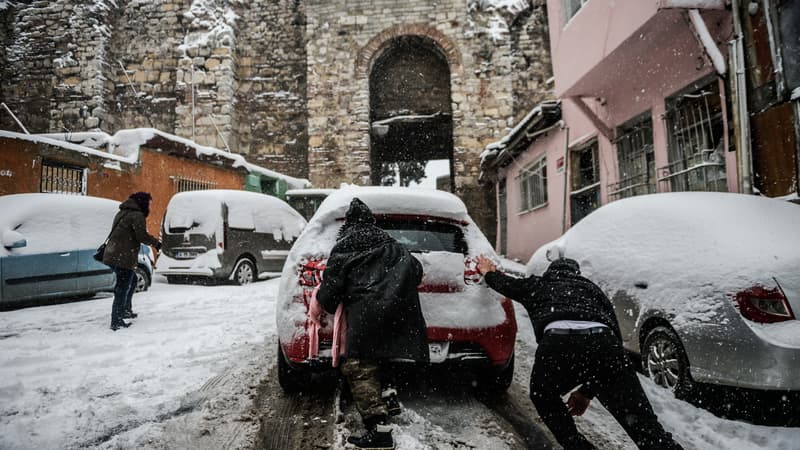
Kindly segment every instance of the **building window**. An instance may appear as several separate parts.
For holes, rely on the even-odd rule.
[[[571,181],[570,207],[572,226],[584,217],[599,207],[600,203],[600,186],[598,144],[596,140],[588,145],[570,151]]]
[[[182,192],[215,189],[218,183],[212,181],[195,179],[178,176],[172,176],[171,178],[175,186],[175,193]]]
[[[546,157],[542,158],[521,171],[519,178],[521,199],[520,206],[520,211],[522,212],[541,207],[547,204],[547,186]]]
[[[61,193],[82,195],[86,195],[86,169],[82,167],[68,165],[46,160],[42,164],[42,169],[40,183],[40,192],[49,193]]]
[[[654,157],[652,118],[649,112],[644,116],[636,118],[621,126],[617,130],[617,137],[616,142],[618,160],[619,176],[618,182],[609,185],[609,197],[614,200],[628,197],[656,192],[655,162]]]
[[[659,181],[669,184],[665,187],[672,191],[727,191],[725,164],[723,114],[718,82],[714,80],[701,88],[667,99],[667,107],[666,120],[668,136],[668,166],[659,168]]]
[[[566,23],[590,0],[563,0],[564,12],[564,17]]]

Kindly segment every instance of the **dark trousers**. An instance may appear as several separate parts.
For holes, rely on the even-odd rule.
[[[640,449],[682,449],[659,423],[637,377],[634,367],[624,353],[620,339],[611,333],[595,334],[545,335],[537,350],[530,384],[531,398],[540,416],[559,442],[566,450],[595,448],[583,435],[579,433],[562,397],[579,385],[588,383],[596,397],[624,429]]]
[[[134,270],[117,267],[111,267],[116,275],[116,282],[114,290],[114,299],[112,307],[111,320],[112,326],[123,322],[123,316],[125,311],[131,309],[131,300],[135,289],[136,277]]]

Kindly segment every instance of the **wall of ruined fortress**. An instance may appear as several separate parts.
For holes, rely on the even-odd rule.
[[[111,133],[123,128],[152,127],[219,148],[227,147],[261,164],[290,175],[309,178],[316,187],[337,187],[341,182],[369,184],[369,73],[373,59],[397,36],[411,33],[434,41],[450,65],[456,190],[486,232],[493,234],[494,195],[478,187],[479,155],[487,144],[501,137],[536,104],[550,94],[546,81],[551,76],[544,0],[501,2],[487,0],[109,0],[0,1],[0,101],[6,102],[32,132],[63,132],[99,129]],[[8,115],[0,112],[0,129],[18,130]]]

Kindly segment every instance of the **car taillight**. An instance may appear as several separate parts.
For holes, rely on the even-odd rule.
[[[796,319],[785,296],[779,288],[768,288],[761,286],[754,286],[736,294],[736,299],[739,310],[743,317],[752,321],[762,323],[773,323]]]
[[[466,285],[471,285],[478,284],[482,281],[482,276],[477,269],[477,257],[465,257],[464,281]]]
[[[300,265],[299,272],[299,283],[303,286],[314,287],[321,283],[322,278],[322,274],[325,268],[325,264],[324,261],[311,259]]]

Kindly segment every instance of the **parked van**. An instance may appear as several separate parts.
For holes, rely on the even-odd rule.
[[[232,190],[205,190],[177,193],[169,202],[162,226],[162,251],[157,263],[156,273],[164,275],[169,283],[191,282],[201,280],[231,281],[237,284],[246,284],[261,278],[279,275],[293,242],[306,225],[306,220],[285,202],[275,197],[253,192]]]

